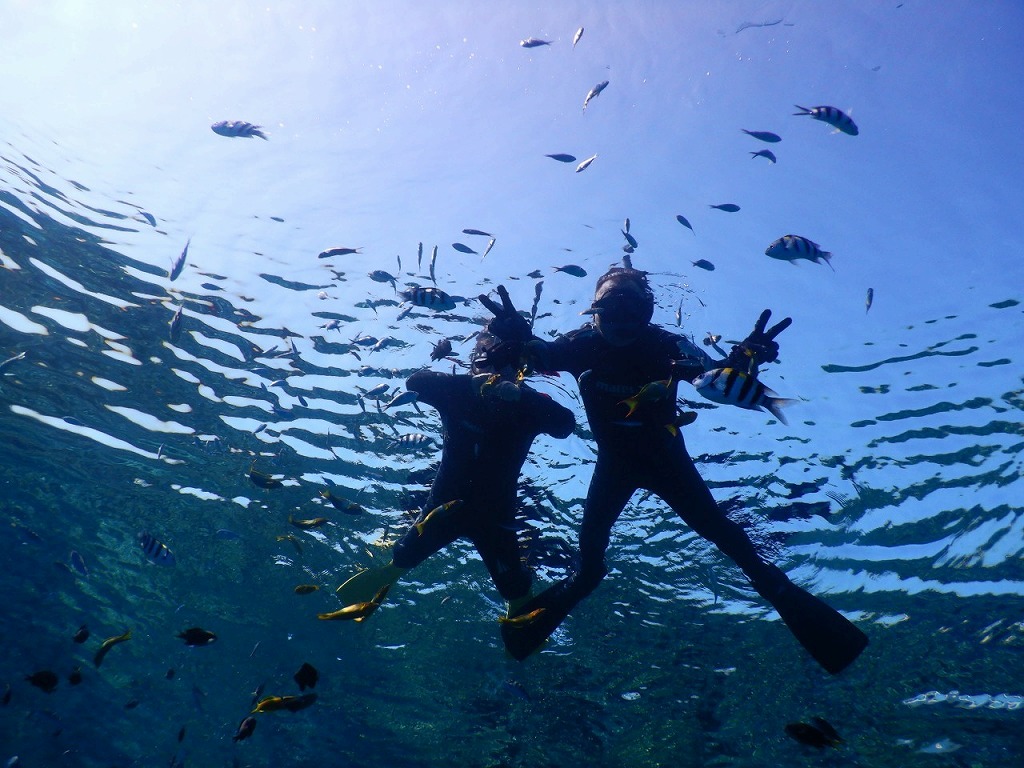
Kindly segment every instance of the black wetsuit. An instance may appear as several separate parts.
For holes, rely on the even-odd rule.
[[[410,569],[461,536],[472,541],[504,599],[513,600],[528,594],[533,574],[521,559],[514,520],[519,475],[534,438],[542,433],[565,439],[576,428],[572,412],[537,391],[521,385],[519,399],[508,403],[492,395],[480,396],[470,375],[452,375],[423,370],[409,377],[406,388],[417,393],[420,401],[438,409],[443,429],[442,459],[418,523],[436,507],[457,499],[462,503],[448,515],[429,521],[423,528],[422,535],[413,527],[394,545],[393,564]]]
[[[596,465],[586,500],[579,538],[579,565],[572,581],[576,600],[588,595],[606,575],[604,557],[613,525],[635,491],[643,487],[658,495],[696,532],[736,562],[752,580],[765,576],[767,567],[742,528],[721,512],[686,449],[682,433],[672,427],[677,415],[677,380],[690,380],[715,365],[711,358],[686,338],[649,324],[635,341],[622,347],[610,345],[594,327],[586,326],[550,342],[534,346],[541,367],[575,375],[598,449]],[[628,418],[629,405],[622,402],[638,393],[650,382],[664,381],[674,377],[666,392],[658,391],[652,398],[642,398]]]

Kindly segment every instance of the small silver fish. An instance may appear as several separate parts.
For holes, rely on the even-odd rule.
[[[582,37],[584,32],[584,27],[581,26],[575,33],[573,39],[572,44],[573,50]]]
[[[259,137],[267,140],[268,138],[260,126],[244,121],[236,121],[225,120],[214,123],[210,128],[219,135],[227,137]]]
[[[481,257],[481,262],[485,258],[493,247],[497,238],[491,237]]]
[[[722,368],[709,371],[694,379],[692,383],[699,393],[707,399],[724,404],[732,405],[751,410],[762,409],[772,414],[783,424],[788,424],[780,408],[796,401],[788,399],[781,398],[773,391],[762,384],[754,377],[731,368]]]
[[[417,256],[417,272],[421,269],[422,258],[423,252],[423,243],[419,241],[418,245]]]
[[[868,287],[866,297],[866,307],[865,312],[867,313],[870,309],[872,305],[873,301],[874,292],[873,288]]]
[[[551,45],[551,41],[544,40],[531,37],[520,41],[520,46],[526,48],[532,48]]]
[[[816,263],[824,262],[835,271],[830,262],[831,252],[823,251],[818,244],[802,236],[788,234],[774,241],[767,247],[765,254],[773,258],[793,262],[800,259],[806,259]]]
[[[176,564],[176,558],[168,547],[147,532],[143,531],[138,534],[138,540],[147,558],[152,562],[158,565],[168,566],[172,566]]]
[[[798,109],[803,111],[793,114],[797,116],[809,115],[814,119],[821,121],[833,126],[838,131],[854,136],[859,135],[859,129],[851,118],[841,110],[831,106],[817,106],[810,108],[806,108],[799,105],[793,105]]]
[[[769,150],[765,149],[757,152],[750,152],[752,159],[758,157],[763,157],[769,160],[773,164],[777,162],[777,157]]]
[[[180,275],[185,265],[189,246],[190,244],[190,237],[182,252],[174,261],[168,274],[170,281],[176,280]]]
[[[452,247],[456,250],[463,253],[470,254],[475,254],[479,253],[472,248],[462,243],[457,242],[452,244]]]
[[[465,234],[478,236],[489,237],[493,237],[492,234],[481,230],[470,228],[461,230]]]
[[[562,153],[556,153],[554,154],[549,154],[545,155],[545,156],[553,159],[560,162],[565,163],[575,162],[577,158],[574,155]]]
[[[436,284],[435,273],[435,265],[439,246],[435,245],[432,250],[430,259],[429,268],[429,274],[431,281]]]
[[[597,157],[597,154],[595,154],[581,162],[576,168],[574,172],[578,173],[588,168]]]
[[[391,283],[394,287],[396,284],[396,277],[384,270],[375,270],[367,274],[372,281],[383,283]]]
[[[773,133],[765,131],[752,131],[744,129],[740,130],[758,140],[770,143],[776,143],[781,141],[781,137]]]
[[[586,95],[583,105],[583,111],[585,111],[590,101],[596,97],[609,85],[609,81],[602,81],[592,88]]]
[[[398,407],[407,404],[416,402],[418,398],[418,393],[410,391],[405,391],[396,395],[388,402],[382,406],[383,411],[393,407]]]
[[[0,370],[15,362],[25,359],[27,353],[24,350],[23,352],[8,358],[0,362]]]
[[[636,239],[626,230],[620,230],[630,246],[634,249],[638,247],[638,243]]]

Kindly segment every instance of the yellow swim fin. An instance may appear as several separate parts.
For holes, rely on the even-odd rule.
[[[394,584],[407,569],[396,566],[392,562],[384,566],[364,570],[354,575],[336,589],[336,594],[344,605],[349,605],[372,602],[381,590]]]

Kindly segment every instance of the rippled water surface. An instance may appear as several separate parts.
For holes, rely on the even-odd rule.
[[[1021,513],[1024,299],[1019,225],[1021,157],[1010,90],[1024,18],[1015,3],[929,8],[919,4],[650,3],[626,10],[612,4],[532,5],[494,15],[469,4],[302,7],[134,8],[111,2],[107,15],[19,8],[9,44],[20,60],[0,123],[0,427],[5,615],[0,671],[0,758],[22,765],[134,765],[571,766],[1016,765],[1024,753],[1024,517]],[[358,568],[382,563],[427,489],[441,431],[430,407],[381,407],[423,365],[446,372],[463,364],[488,313],[475,297],[503,283],[525,309],[541,284],[535,330],[543,338],[578,326],[598,275],[621,259],[626,217],[638,242],[632,263],[650,272],[659,299],[654,321],[688,334],[741,339],[764,306],[795,319],[763,380],[793,403],[784,426],[766,414],[713,405],[685,385],[679,392],[700,415],[685,439],[718,500],[790,576],[852,618],[872,639],[861,659],[836,678],[818,668],[732,565],[647,495],[636,495],[613,530],[608,577],[537,655],[520,664],[504,655],[495,618],[505,609],[470,544],[461,541],[415,569],[366,623],[318,622],[315,614],[339,607],[332,590]],[[562,577],[570,560],[595,452],[571,377],[535,380],[535,386],[575,410],[580,426],[569,440],[538,439],[520,482],[525,553],[542,583]],[[293,675],[305,661],[321,672],[314,706],[260,716],[251,739],[231,741],[255,694],[297,695]],[[831,263],[788,265],[763,255],[768,243],[788,232],[806,234],[834,253]],[[454,311],[411,308],[373,270],[391,272],[399,289],[435,284],[457,298]],[[793,113],[793,102],[848,108],[862,130],[855,138]],[[786,724],[824,717],[845,740],[836,747],[810,747],[786,735]],[[264,124],[268,139],[217,136],[208,126],[226,118]],[[149,563],[136,537],[146,530],[174,551],[174,566]],[[191,626],[217,633],[210,647],[188,648],[176,635]],[[328,486],[363,509],[346,515],[320,498]],[[94,664],[101,642],[129,630],[132,636]],[[45,670],[59,677],[51,693],[25,679]],[[775,130],[784,140],[769,146],[741,130]],[[49,34],[54,53],[45,63],[32,41]],[[395,440],[411,433],[434,438],[425,449]],[[433,363],[430,351],[448,338],[453,356]],[[308,531],[288,521],[319,516],[330,522]],[[588,89],[607,79],[610,85],[581,110]],[[181,276],[168,274],[188,244]],[[771,146],[778,163],[750,155]],[[357,253],[318,259],[337,246]],[[554,267],[583,266],[584,279]],[[573,152],[567,165],[544,155]]]

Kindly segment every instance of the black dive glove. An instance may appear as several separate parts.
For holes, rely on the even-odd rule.
[[[493,312],[494,318],[487,324],[487,330],[504,342],[528,342],[532,337],[532,329],[529,322],[514,307],[504,286],[500,285],[496,288],[503,305],[498,305],[486,295],[480,295],[479,299],[489,311]]]
[[[726,360],[727,366],[745,372],[749,370],[756,372],[760,364],[773,362],[778,359],[779,347],[774,339],[792,323],[792,319],[787,317],[769,329],[765,330],[767,323],[771,316],[771,311],[767,309],[761,313],[756,323],[753,330],[744,341],[734,346]]]

